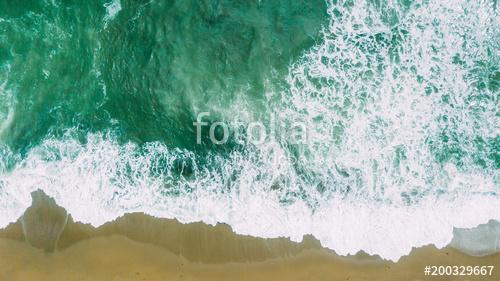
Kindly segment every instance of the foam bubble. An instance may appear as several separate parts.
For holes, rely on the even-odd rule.
[[[429,197],[411,206],[392,205],[381,202],[335,197],[321,202],[313,211],[306,201],[297,197],[292,201],[283,203],[281,191],[270,188],[278,181],[290,193],[303,183],[285,161],[277,165],[271,162],[260,161],[264,156],[258,153],[285,153],[276,144],[245,152],[235,152],[226,159],[213,157],[210,164],[213,170],[193,165],[194,178],[179,177],[172,169],[179,159],[196,162],[196,156],[189,152],[176,149],[172,150],[158,143],[151,143],[142,148],[132,144],[119,145],[109,135],[91,134],[84,145],[70,138],[63,140],[49,139],[35,149],[11,171],[0,175],[0,201],[3,214],[0,226],[16,220],[30,204],[30,192],[40,188],[69,211],[76,220],[98,226],[127,212],[142,212],[159,217],[176,218],[183,222],[203,221],[207,223],[226,222],[238,233],[264,237],[290,236],[294,241],[300,241],[304,234],[312,234],[319,239],[323,245],[335,250],[340,254],[352,254],[360,250],[394,260],[409,252],[412,247],[433,243],[440,247],[446,245],[452,238],[453,226],[472,227],[491,218],[500,219],[496,207],[499,202],[498,197],[481,193],[473,194],[462,193],[444,196],[440,198]],[[457,185],[467,184],[466,188],[473,189],[476,185],[491,189],[494,182],[481,176],[462,174],[453,183]]]
[[[9,126],[12,122],[14,115],[13,103],[14,98],[11,90],[8,89],[7,84],[10,72],[10,65],[0,66],[3,71],[3,75],[0,76],[0,138],[3,133]]]
[[[120,0],[113,0],[112,2],[105,4],[106,12],[105,19],[104,17],[105,26],[107,26],[108,22],[114,19],[117,14],[122,10],[122,8]]]

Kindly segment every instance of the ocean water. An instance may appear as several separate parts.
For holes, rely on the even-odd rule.
[[[16,220],[31,203],[30,192],[41,188],[71,213],[74,219],[97,226],[128,212],[143,212],[160,217],[176,218],[183,222],[228,223],[238,233],[264,237],[288,237],[299,242],[305,234],[313,234],[325,246],[343,255],[363,251],[396,261],[415,247],[432,244],[442,248],[452,240],[454,227],[465,228],[500,219],[500,140],[499,133],[500,53],[500,20],[497,0],[468,1],[298,0],[246,0],[92,1],[0,1],[0,227]],[[212,136],[219,140],[229,135],[225,143],[214,143]],[[254,134],[255,128],[265,129],[266,134]],[[199,132],[195,122],[204,122]],[[221,124],[227,124],[227,135]]]

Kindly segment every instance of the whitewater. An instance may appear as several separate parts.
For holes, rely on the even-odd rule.
[[[231,120],[235,115],[246,124],[274,113],[287,123],[302,122],[314,129],[308,143],[292,143],[286,138],[269,139],[260,144],[196,147],[194,137],[190,146],[159,140],[136,141],[132,138],[122,140],[119,117],[111,116],[109,126],[96,130],[82,131],[81,127],[70,123],[61,134],[45,134],[38,143],[18,149],[10,137],[16,129],[17,105],[23,102],[22,87],[16,87],[11,72],[14,59],[1,64],[0,87],[0,228],[17,220],[31,203],[30,193],[38,189],[42,190],[70,213],[74,220],[99,226],[126,213],[139,212],[162,218],[175,218],[184,223],[202,221],[209,224],[228,223],[236,233],[262,237],[288,237],[294,241],[301,241],[304,235],[311,234],[324,246],[341,255],[355,254],[359,251],[396,261],[414,248],[431,244],[441,248],[451,243],[454,228],[471,228],[492,220],[500,220],[499,149],[499,110],[500,20],[496,1],[426,1],[343,1],[329,0],[326,4],[327,19],[320,29],[318,38],[294,60],[287,63],[283,81],[278,84],[271,82],[274,71],[266,72],[262,96],[249,98],[243,94],[245,87],[238,88],[238,94],[218,101],[205,100],[192,93],[182,100],[189,105],[190,119],[171,122],[165,134],[174,134],[176,126],[195,130],[192,123],[200,111],[214,112],[216,120]],[[109,30],[127,8],[124,0],[102,4],[102,30]],[[102,92],[103,102],[112,98],[108,92],[114,82],[94,66],[95,88]],[[166,98],[160,106],[178,106],[176,100]],[[0,26],[8,23],[0,18]]]

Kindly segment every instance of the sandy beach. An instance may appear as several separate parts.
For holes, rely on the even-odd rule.
[[[424,276],[425,265],[497,265],[500,260],[500,253],[481,257],[469,256],[451,247],[438,250],[433,245],[416,249],[396,263],[362,253],[346,257],[338,256],[332,251],[321,247],[320,243],[312,237],[305,237],[301,243],[295,243],[285,238],[265,239],[235,234],[228,225],[220,224],[212,226],[201,223],[183,224],[175,220],[156,218],[139,213],[129,214],[96,228],[89,225],[74,222],[69,215],[61,233],[54,236],[65,211],[49,199],[31,207],[17,223],[11,224],[0,232],[0,280],[11,281],[51,280],[218,280],[361,280],[498,280],[499,276],[495,270],[490,277],[463,276],[459,277]],[[38,236],[36,240],[26,233],[26,228],[36,232]],[[28,228],[30,220],[43,223]],[[54,249],[44,247],[54,241]]]
[[[475,278],[467,277],[462,278],[426,277],[423,273],[423,267],[428,264],[458,264],[491,265],[499,260],[499,255],[480,258],[468,257],[451,249],[437,250],[431,246],[413,251],[411,255],[403,258],[397,263],[385,262],[375,259],[357,257],[343,258],[320,251],[305,251],[297,255],[260,261],[235,262],[219,263],[193,262],[182,256],[173,253],[162,247],[149,243],[138,242],[121,235],[112,235],[84,240],[56,253],[45,253],[22,242],[6,239],[0,239],[0,261],[1,280],[15,281],[20,280],[146,280],[292,280],[492,280],[498,280],[498,273],[489,278],[479,277]]]

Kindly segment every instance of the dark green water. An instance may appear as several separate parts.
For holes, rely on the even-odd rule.
[[[143,142],[160,141],[170,146],[194,149],[196,137],[192,124],[198,111],[210,111],[222,116],[229,105],[240,99],[250,104],[256,115],[269,109],[263,97],[267,88],[283,81],[289,65],[318,40],[321,27],[327,23],[326,2],[320,1],[122,1],[120,12],[110,19],[103,1],[63,1],[53,4],[49,1],[26,1],[14,4],[3,2],[0,11],[1,24],[0,61],[5,89],[13,92],[11,99],[14,121],[3,134],[3,140],[16,150],[24,152],[51,134],[59,138],[68,128],[76,128],[85,135],[89,132],[112,130],[124,141]]]

